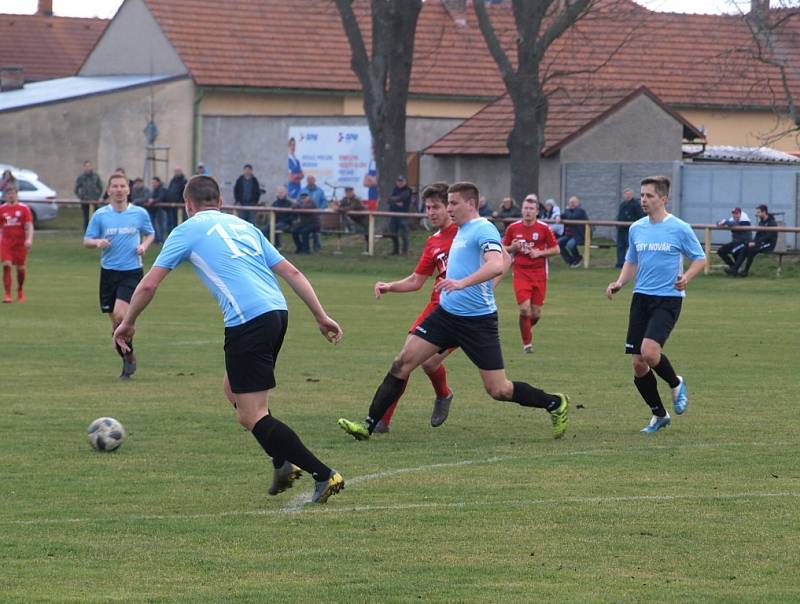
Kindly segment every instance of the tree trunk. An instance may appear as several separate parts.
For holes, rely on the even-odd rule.
[[[397,175],[406,175],[406,107],[413,57],[414,42],[417,22],[422,6],[422,0],[371,0],[372,42],[371,56],[367,54],[360,28],[349,0],[335,0],[352,51],[351,66],[360,81],[364,97],[364,109],[372,137],[378,178],[380,209],[386,209]]]
[[[544,92],[537,88],[512,82],[508,87],[510,97],[514,106],[514,124],[507,140],[511,173],[510,194],[518,203],[529,193],[539,194],[540,159],[544,144],[544,130],[547,118],[548,102]]]

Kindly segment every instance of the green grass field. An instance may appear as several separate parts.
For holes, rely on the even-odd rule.
[[[272,468],[253,438],[240,427],[222,393],[222,322],[217,306],[187,266],[170,276],[138,324],[139,371],[131,382],[118,382],[120,362],[111,345],[108,320],[97,309],[98,254],[82,248],[70,214],[38,235],[29,260],[28,302],[0,307],[2,366],[0,396],[0,602],[800,602],[800,468],[797,403],[800,386],[800,270],[793,264],[777,279],[773,260],[759,258],[749,279],[732,280],[718,273],[691,282],[683,315],[665,350],[689,385],[690,407],[670,428],[650,437],[638,433],[650,416],[632,384],[629,360],[623,353],[630,287],[609,303],[602,292],[614,275],[609,251],[597,252],[598,269],[568,270],[555,258],[544,317],[536,330],[534,355],[522,355],[510,278],[499,287],[501,332],[509,377],[571,394],[573,407],[567,436],[554,442],[546,413],[491,400],[483,391],[476,371],[460,352],[446,362],[456,396],[448,422],[435,430],[428,425],[433,391],[422,373],[414,374],[389,433],[358,443],[335,426],[338,417],[360,418],[430,291],[372,299],[374,280],[400,278],[413,269],[415,258],[361,258],[357,241],[344,241],[341,256],[329,240],[323,254],[297,260],[346,334],[339,347],[326,344],[301,302],[288,292],[291,321],[270,406],[322,458],[342,472],[349,485],[325,506],[303,507],[313,482],[305,475],[293,489],[277,497],[266,496]],[[117,417],[129,430],[128,442],[114,454],[95,454],[85,442],[85,426],[102,414]]]

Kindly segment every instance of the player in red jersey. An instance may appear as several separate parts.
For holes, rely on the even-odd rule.
[[[558,243],[550,227],[537,219],[539,209],[538,198],[533,194],[529,194],[522,203],[522,219],[509,225],[504,233],[503,244],[508,252],[513,255],[513,285],[517,302],[519,306],[519,326],[525,353],[532,353],[532,327],[539,321],[546,295],[548,268],[548,257],[559,253]]]
[[[11,270],[12,264],[17,266],[17,299],[21,302],[25,301],[23,286],[26,274],[26,268],[25,264],[28,252],[32,245],[34,230],[32,213],[26,205],[18,201],[18,195],[15,180],[7,183],[4,190],[6,203],[0,207],[0,257],[3,267],[3,280],[4,292],[3,303],[12,303],[11,288],[12,283]]]
[[[457,228],[447,211],[447,183],[437,182],[425,188],[422,195],[428,218],[433,226],[440,229],[429,237],[414,272],[402,280],[391,282],[377,282],[374,287],[375,297],[380,299],[383,294],[391,292],[395,293],[416,291],[422,288],[429,276],[437,273],[430,301],[408,330],[412,334],[417,326],[437,307],[439,302],[439,292],[435,289],[435,284],[445,277],[448,256],[451,244],[457,232]],[[443,362],[452,350],[447,350],[428,359],[422,367],[432,384],[436,394],[431,421],[433,427],[440,426],[447,418],[453,394],[447,383],[445,366]],[[374,432],[388,432],[391,419],[399,399],[402,395],[402,391],[377,425]]]

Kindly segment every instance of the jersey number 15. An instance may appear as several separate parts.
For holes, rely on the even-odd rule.
[[[207,231],[207,235],[218,234],[232,253],[231,258],[238,258],[246,255],[255,256],[262,254],[261,246],[257,237],[247,232],[248,225],[229,224],[228,227],[232,233],[228,232],[225,227],[218,223]],[[244,244],[244,246],[237,245]]]

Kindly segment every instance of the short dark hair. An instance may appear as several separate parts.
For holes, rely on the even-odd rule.
[[[453,183],[448,189],[448,194],[453,193],[458,193],[466,200],[473,200],[477,208],[477,206],[479,195],[479,191],[476,185],[473,183],[465,181]]]
[[[423,189],[422,196],[423,202],[427,201],[428,199],[435,198],[439,199],[442,203],[447,204],[448,183],[442,181],[435,182],[428,185]]]
[[[763,212],[768,214],[768,206],[765,204],[759,204],[756,209],[760,210]]]
[[[252,169],[254,169],[253,168],[252,164],[248,163],[246,163],[245,165],[244,163],[243,169],[248,169],[246,168]]]
[[[152,179],[160,184],[162,183],[162,181],[160,177],[158,176],[153,176]]]
[[[110,187],[111,183],[114,179],[121,179],[125,181],[125,183],[129,185],[129,182],[127,176],[123,173],[115,172],[111,175],[110,175],[107,181],[107,188]]]
[[[655,176],[650,176],[643,179],[640,184],[642,186],[649,185],[653,185],[657,195],[661,197],[668,197],[670,192],[671,185],[671,181],[669,177],[662,175],[657,175]]]
[[[194,175],[189,180],[184,190],[183,196],[185,200],[189,200],[194,204],[200,206],[207,206],[216,205],[220,199],[220,190],[218,184],[214,178],[202,175]]]

